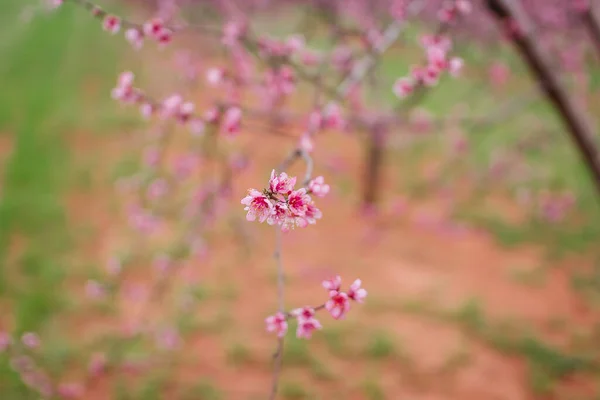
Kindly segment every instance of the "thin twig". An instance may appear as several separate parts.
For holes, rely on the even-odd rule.
[[[276,225],[276,242],[275,246],[274,257],[277,269],[277,282],[278,304],[279,312],[284,313],[285,311],[284,286],[284,273],[281,253],[282,251],[282,231],[280,227]],[[279,337],[277,347],[273,357],[274,359],[274,366],[273,370],[271,392],[269,398],[270,400],[274,400],[276,398],[283,359],[283,355],[284,337]]]
[[[387,50],[397,39],[405,25],[404,21],[395,20],[384,31],[382,40],[375,46],[374,51],[368,54],[356,64],[347,78],[337,87],[336,92],[339,97],[344,98],[352,88],[356,84],[363,80],[369,72],[375,66],[379,56]],[[425,1],[416,0],[412,2],[409,7],[411,15],[417,14],[425,5]]]

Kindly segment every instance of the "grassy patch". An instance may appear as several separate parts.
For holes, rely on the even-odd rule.
[[[374,332],[370,337],[369,341],[365,350],[366,355],[371,358],[376,359],[388,358],[394,356],[396,353],[395,345],[391,338],[383,332]]]
[[[65,135],[67,128],[82,127],[89,114],[85,114],[86,103],[95,104],[94,95],[82,101],[84,83],[92,74],[102,90],[111,86],[103,78],[114,61],[116,49],[102,44],[106,37],[90,17],[72,7],[65,7],[50,15],[40,14],[29,23],[21,22],[19,15],[26,6],[39,3],[32,1],[5,0],[1,12],[3,40],[0,50],[0,85],[4,94],[0,97],[0,131],[13,135],[13,151],[5,166],[0,204],[0,294],[13,304],[14,333],[18,335],[25,331],[40,332],[44,344],[44,331],[55,314],[66,304],[60,289],[64,276],[69,270],[67,251],[72,243],[63,202],[72,167]],[[30,396],[16,376],[9,372],[6,358],[0,361],[0,379],[3,383],[1,391],[6,398],[26,399]],[[71,355],[69,343],[52,343],[46,359],[56,373],[62,369]],[[16,238],[27,244],[14,256]]]
[[[281,386],[281,395],[283,398],[291,400],[306,399],[310,398],[308,391],[305,389],[305,385],[295,382],[283,382]]]
[[[253,357],[250,349],[245,345],[241,343],[235,343],[230,345],[227,351],[227,358],[228,362],[234,365],[241,365],[249,363],[253,361]]]

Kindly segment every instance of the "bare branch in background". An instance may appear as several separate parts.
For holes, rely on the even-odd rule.
[[[588,31],[594,45],[597,51],[598,57],[600,57],[600,18],[598,9],[597,5],[595,6],[591,1],[589,7],[587,11],[583,12],[582,17],[585,25]]]
[[[585,112],[581,109],[570,95],[551,66],[550,60],[542,50],[532,34],[533,28],[531,21],[517,0],[487,0],[488,7],[505,29],[512,28],[510,39],[526,62],[541,88],[561,116],[587,167],[591,174],[596,188],[600,195],[600,159],[593,141],[594,133],[593,126]]]

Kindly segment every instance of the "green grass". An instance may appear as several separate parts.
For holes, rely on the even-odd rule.
[[[310,398],[308,391],[305,389],[305,385],[295,382],[283,382],[281,386],[281,397],[285,399],[293,400],[302,399],[306,399]]]
[[[382,400],[387,399],[384,392],[380,385],[376,380],[372,379],[366,379],[362,384],[362,389],[364,393],[366,399],[371,400]]]
[[[376,332],[371,335],[366,349],[365,350],[366,356],[375,359],[383,359],[388,358],[394,355],[396,351],[394,343],[388,334],[381,332]]]
[[[224,398],[220,389],[216,386],[207,378],[202,378],[201,380],[190,388],[188,388],[185,392],[180,398],[183,400],[220,400]]]
[[[13,150],[3,167],[3,184],[0,202],[0,293],[13,307],[7,321],[13,321],[13,332],[18,335],[26,331],[34,331],[43,333],[49,321],[66,304],[61,295],[61,283],[69,267],[67,251],[73,242],[67,222],[63,199],[73,166],[68,147],[66,133],[77,128],[86,128],[94,111],[86,112],[86,102],[82,100],[83,84],[91,77],[103,91],[111,87],[114,69],[113,65],[118,47],[111,44],[94,20],[82,10],[67,6],[50,15],[40,15],[28,24],[22,24],[18,17],[23,7],[35,1],[5,0],[0,7],[0,17],[3,39],[0,49],[0,85],[2,92],[0,99],[0,134],[9,135]],[[0,390],[6,398],[24,399],[35,398],[9,369],[7,359],[3,357],[0,361]],[[68,343],[64,343],[48,355],[56,374],[63,368],[69,355]],[[90,105],[108,103],[110,99],[105,93],[97,92],[108,99],[103,103],[93,96],[86,97]],[[14,254],[16,241],[25,243],[19,254]]]

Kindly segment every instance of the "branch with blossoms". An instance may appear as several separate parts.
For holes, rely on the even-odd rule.
[[[198,112],[195,105],[176,92],[159,101],[134,85],[133,72],[124,72],[118,78],[111,96],[125,105],[138,106],[143,119],[154,117],[166,125],[182,127],[188,130],[191,137],[210,139],[215,143],[222,137],[231,139],[240,134],[250,113],[241,103],[243,89],[257,90],[266,112],[273,115],[284,106],[301,81],[315,89],[315,99],[303,122],[303,133],[295,146],[279,167],[273,169],[265,189],[250,189],[241,201],[248,221],[256,221],[273,226],[276,232],[275,258],[278,278],[277,285],[278,311],[266,319],[267,330],[277,334],[278,344],[275,352],[271,398],[275,399],[283,360],[283,341],[290,319],[297,320],[296,337],[309,339],[316,330],[322,329],[321,323],[315,316],[318,311],[325,310],[336,320],[344,318],[353,302],[362,303],[367,294],[360,279],[355,280],[347,290],[342,290],[340,276],[322,282],[328,297],[322,304],[286,310],[284,300],[284,269],[281,255],[283,234],[315,224],[324,216],[313,200],[326,196],[331,188],[322,176],[313,177],[315,162],[310,154],[320,133],[326,129],[339,130],[348,129],[351,123],[377,133],[379,139],[389,130],[405,120],[396,108],[388,109],[385,115],[358,115],[356,96],[357,90],[375,68],[382,56],[398,39],[408,17],[416,16],[426,2],[418,0],[394,3],[393,21],[384,31],[372,26],[347,32],[334,31],[334,50],[324,56],[308,49],[300,35],[292,35],[282,40],[259,34],[251,28],[242,11],[232,1],[230,12],[236,16],[219,29],[197,24],[172,25],[157,17],[139,24],[109,13],[87,0],[54,0],[56,5],[69,2],[83,6],[101,21],[103,29],[114,35],[123,29],[126,41],[139,50],[145,42],[152,41],[163,47],[170,44],[179,32],[192,31],[219,38],[229,55],[232,68],[214,67],[206,70],[207,83],[218,89],[226,99],[217,99],[205,112]],[[211,182],[186,200],[183,215],[179,213],[179,201],[173,211],[156,201],[175,188],[167,178],[156,179],[158,172],[153,169],[153,179],[145,193],[151,199],[150,206],[164,207],[157,211],[141,207],[133,208],[129,215],[131,224],[141,233],[156,232],[160,221],[159,212],[170,213],[185,220],[186,230],[183,240],[188,248],[194,248],[198,225],[206,230],[232,178],[230,165],[226,164],[222,185]],[[408,78],[398,79],[391,89],[401,100],[422,88],[435,86],[445,72],[457,77],[463,64],[462,59],[452,56],[452,43],[445,30],[471,9],[467,0],[454,0],[444,5],[439,13],[440,28],[433,35],[424,37],[422,42],[426,55],[424,65],[413,67]],[[161,251],[152,261],[156,268],[163,272],[171,269],[177,260],[173,254]],[[164,161],[168,144],[165,138],[147,157],[150,165],[155,166]],[[306,171],[303,177],[288,176],[287,169],[298,159],[306,163]],[[354,52],[342,42],[349,38],[361,40],[361,51]],[[163,293],[167,279],[158,281],[152,291],[154,300]],[[250,60],[257,60],[264,69],[264,74],[256,78]],[[188,178],[193,168],[184,163],[175,168]],[[334,13],[335,5],[323,1],[322,7]],[[374,169],[370,181],[377,182],[378,170]],[[376,193],[378,188],[372,185],[367,192]],[[375,151],[382,148],[377,138]],[[372,159],[378,161],[382,157],[376,154]],[[407,108],[412,102],[400,102]],[[216,145],[207,150],[217,152]]]
[[[600,57],[600,18],[598,9],[597,5],[592,4],[591,0],[578,0],[573,2],[574,9],[580,13],[584,23],[592,39],[594,45],[596,49],[598,57]]]

